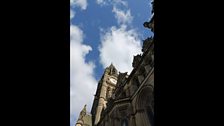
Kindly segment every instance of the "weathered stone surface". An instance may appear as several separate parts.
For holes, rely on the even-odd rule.
[[[107,67],[105,72],[109,75],[112,75],[117,77],[118,75],[118,71],[117,70],[111,62],[111,65],[108,67]]]
[[[143,41],[143,46],[142,51],[143,53],[146,52],[153,40],[153,37],[149,37]]]
[[[92,126],[92,122],[91,115],[87,113],[86,108],[86,104],[80,113],[78,120],[76,124],[76,126]]]
[[[125,80],[126,81],[128,76],[127,73],[128,72],[122,73],[119,72],[118,78],[116,86],[116,88],[119,88],[124,82],[125,84]]]
[[[135,67],[133,68],[137,67],[141,59],[141,55],[139,54],[135,56],[134,55],[133,64],[132,62],[132,67]]]

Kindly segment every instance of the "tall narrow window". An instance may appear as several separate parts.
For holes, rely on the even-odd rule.
[[[149,121],[151,125],[152,126],[154,126],[154,114],[150,106],[146,109],[148,109],[147,112]]]
[[[128,126],[128,122],[127,119],[123,119],[122,122],[121,126]]]

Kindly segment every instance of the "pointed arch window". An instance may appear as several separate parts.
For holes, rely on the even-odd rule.
[[[154,126],[154,113],[151,106],[148,106],[147,109],[148,118],[151,125],[152,126]]]
[[[123,119],[121,125],[122,126],[128,126],[128,120],[127,119]]]

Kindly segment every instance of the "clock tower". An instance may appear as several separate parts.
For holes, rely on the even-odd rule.
[[[94,123],[96,126],[100,119],[102,111],[108,106],[106,105],[109,98],[113,96],[112,95],[114,91],[117,82],[118,72],[116,68],[115,68],[113,64],[110,65],[110,66],[106,68],[102,77],[98,84],[97,90],[95,96],[94,101],[91,112],[92,116],[92,119]]]

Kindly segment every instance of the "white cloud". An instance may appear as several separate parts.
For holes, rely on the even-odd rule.
[[[133,15],[132,17],[130,9],[128,9],[128,5],[127,1],[121,0],[97,0],[97,3],[102,6],[108,5],[112,5],[113,7],[112,11],[115,15],[116,20],[117,19],[118,24],[122,24],[131,23],[133,19]],[[126,7],[123,9],[118,9],[121,7]]]
[[[108,31],[103,35],[101,35],[101,44],[99,48],[100,54],[100,61],[104,68],[110,65],[111,61],[113,63],[118,70],[118,71],[123,72],[128,72],[130,73],[133,68],[132,67],[133,56],[141,53],[141,40],[139,39],[137,34],[135,30],[127,30],[125,25],[121,25],[121,27],[119,28],[117,28],[114,26]]]
[[[75,13],[71,8],[70,10],[70,19],[73,19],[75,15]]]
[[[97,83],[94,77],[94,72],[95,64],[92,62],[87,62],[85,59],[87,54],[92,50],[91,46],[83,44],[83,40],[84,36],[83,32],[78,26],[74,25],[73,25],[71,21],[70,30],[70,125],[72,125],[73,126],[76,122],[80,112],[85,104],[87,104],[87,108],[89,112],[90,110],[92,105],[93,99],[93,95],[95,92]],[[75,15],[75,11],[72,9],[75,7],[80,7],[84,11],[87,7],[87,0],[70,0],[70,19],[73,19]]]
[[[84,32],[77,26],[71,23],[70,28],[70,121],[72,126],[75,123],[80,112],[85,104],[87,104],[87,111],[91,111],[92,104],[94,97],[93,97],[96,90],[97,85],[97,81],[94,77],[94,72],[95,64],[92,62],[86,62],[86,57],[92,50],[91,46],[83,44]],[[141,53],[141,47],[140,43],[141,43],[135,30],[127,30],[126,24],[131,22],[133,18],[130,11],[126,9],[122,10],[117,7],[121,5],[127,8],[127,2],[122,0],[97,0],[98,4],[105,4],[103,5],[109,4],[113,6],[113,11],[118,22],[121,26],[118,28],[113,26],[112,28],[103,35],[101,35],[101,44],[99,48],[100,54],[100,60],[101,64],[105,67],[109,66],[111,61],[119,71],[124,72],[129,72],[132,70],[132,66],[133,56],[137,54]],[[76,12],[71,8],[75,7],[79,7],[84,11],[87,7],[87,0],[70,0],[70,19],[74,18]]]
[[[96,0],[97,4],[104,5],[106,4],[106,0],[97,0],[97,2]]]
[[[115,15],[116,20],[117,18],[118,24],[122,24],[131,23],[133,19],[133,16],[131,14],[130,9],[125,12],[124,10],[119,9],[115,7],[114,6],[112,12],[116,13],[115,14]]]
[[[70,20],[74,18],[75,14],[75,12],[73,8],[75,7],[79,7],[83,10],[86,10],[87,6],[87,0],[70,0]]]
[[[121,0],[96,0],[96,3],[100,5],[109,5],[109,4],[114,6],[121,5],[127,6],[127,1]]]
[[[74,25],[70,25],[70,117],[71,125],[75,123],[76,122],[80,112],[85,104],[87,104],[87,108],[89,112],[90,111],[94,97],[93,96],[95,92],[96,88],[97,82],[94,77],[94,67],[95,67],[94,63],[85,61],[86,55],[93,49],[88,45],[83,44],[83,32],[79,27]]]
[[[87,0],[70,0],[70,6],[77,6],[81,7],[82,10],[85,10],[87,7]]]
[[[119,26],[119,28],[112,26],[109,31],[103,33],[106,33],[103,35],[101,34],[101,44],[99,48],[100,54],[100,63],[102,64],[104,68],[110,65],[111,61],[114,64],[117,69],[121,72],[127,72],[131,73],[132,67],[133,56],[141,53],[141,42],[137,33],[134,29],[129,30],[127,29],[127,25],[131,25],[132,19],[133,21],[133,16],[131,15],[131,11],[128,7],[128,5],[127,1],[121,0],[97,0],[98,4],[105,5],[105,3],[108,4],[112,5],[113,9],[112,10],[117,21]],[[104,30],[105,29],[101,29],[101,33]]]
[[[119,5],[119,4],[123,5],[127,7],[128,5],[127,1],[119,0],[112,0],[114,1],[114,5]]]

